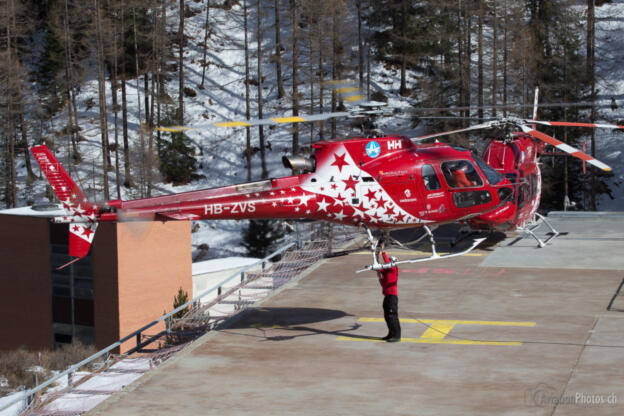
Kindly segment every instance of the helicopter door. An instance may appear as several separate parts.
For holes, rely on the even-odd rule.
[[[483,189],[484,181],[476,170],[471,162],[467,160],[459,160],[457,161],[449,161],[441,163],[441,167],[446,182],[449,187],[452,194],[452,202],[455,209],[460,211],[464,211],[468,214],[473,214],[479,212],[479,206],[492,202],[492,195],[489,190]]]
[[[425,216],[427,219],[434,220],[440,219],[446,215],[448,215],[448,211],[450,207],[448,193],[442,189],[442,183],[439,174],[432,164],[423,164],[420,170],[420,183],[421,193],[423,197],[423,203],[420,207],[425,210],[419,212],[419,216]]]

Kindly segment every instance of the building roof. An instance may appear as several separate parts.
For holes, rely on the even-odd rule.
[[[21,207],[2,210],[0,210],[0,214],[9,215],[27,216],[38,217],[45,217],[49,218],[59,216],[66,216],[67,212],[62,208],[60,204],[40,204],[32,206]]]

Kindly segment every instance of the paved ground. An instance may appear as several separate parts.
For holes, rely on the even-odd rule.
[[[400,315],[402,319],[403,342],[389,345],[376,339],[386,334],[381,308],[382,297],[375,274],[353,272],[369,262],[369,254],[363,253],[330,259],[297,282],[284,289],[226,329],[205,336],[188,349],[100,405],[90,413],[99,415],[178,414],[233,414],[374,415],[398,414],[439,415],[445,414],[508,415],[624,415],[624,312],[606,310],[624,276],[622,251],[609,248],[600,235],[582,240],[582,247],[571,239],[588,237],[588,229],[571,220],[569,230],[577,233],[554,241],[550,247],[536,252],[526,240],[516,244],[520,250],[509,250],[504,240],[499,249],[478,251],[472,255],[403,267],[400,274]],[[602,217],[593,221],[608,231],[611,242],[624,238],[620,217]],[[610,262],[607,268],[601,256],[593,262],[573,263],[590,250],[603,252]],[[396,254],[402,259],[416,255],[397,249]],[[556,257],[563,246],[567,261]],[[535,258],[556,258],[547,265]],[[509,262],[499,262],[500,251]]]

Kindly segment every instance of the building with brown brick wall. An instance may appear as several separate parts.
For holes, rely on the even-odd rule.
[[[156,222],[102,223],[98,227],[91,251],[87,257],[58,272],[56,268],[70,260],[67,254],[68,234],[67,224],[52,224],[48,218],[60,212],[38,212],[28,208],[0,211],[0,233],[4,242],[0,245],[0,312],[4,318],[4,330],[0,332],[0,350],[12,349],[22,346],[32,349],[46,349],[78,339],[99,349],[107,346],[154,320],[173,307],[173,299],[180,288],[192,294],[191,242],[190,223],[186,221]],[[122,353],[135,344],[130,342],[120,348]],[[164,327],[150,328],[151,335]]]

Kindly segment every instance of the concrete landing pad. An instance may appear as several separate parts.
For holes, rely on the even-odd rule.
[[[378,340],[387,333],[381,307],[382,297],[376,273],[354,273],[370,260],[366,253],[329,259],[300,280],[289,285],[254,309],[249,310],[228,327],[204,336],[187,349],[95,408],[90,414],[105,415],[285,415],[435,415],[458,414],[491,415],[624,415],[624,313],[606,310],[624,275],[623,270],[541,267],[525,262],[524,267],[480,266],[499,252],[478,251],[472,255],[402,267],[399,279],[399,314],[402,320],[402,343],[389,344]],[[408,258],[397,250],[400,259]]]
[[[562,234],[551,241],[543,248],[539,248],[536,240],[527,234],[522,239],[522,233],[518,233],[501,242],[495,251],[485,259],[482,265],[492,267],[528,267],[571,269],[577,268],[590,269],[615,270],[624,270],[624,259],[621,255],[624,251],[624,213],[555,212],[548,215],[547,220],[555,229]],[[543,241],[547,238],[547,234],[550,230],[545,224],[535,231]]]

